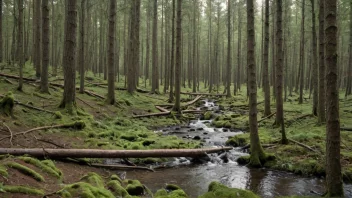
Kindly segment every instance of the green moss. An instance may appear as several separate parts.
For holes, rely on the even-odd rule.
[[[213,118],[213,113],[211,111],[207,111],[204,115],[204,120],[209,120]]]
[[[154,196],[156,198],[188,198],[188,196],[182,189],[178,189],[170,192],[168,194],[167,190],[163,189],[159,189],[161,190],[158,190]]]
[[[155,193],[154,197],[155,195],[155,198],[160,198],[164,197],[168,195],[168,192],[164,189],[160,189]]]
[[[246,190],[242,190],[233,188],[229,188],[217,182],[211,182],[211,183],[208,188],[208,192],[198,197],[199,198],[259,198],[258,196],[251,192]]]
[[[39,168],[45,172],[46,172],[55,177],[60,179],[61,177],[62,179],[62,172],[55,168],[54,170],[52,167],[53,166],[49,166],[41,161],[37,159],[29,157],[19,157],[19,159],[23,160],[25,162],[33,165]]]
[[[129,120],[122,118],[118,118],[120,119],[115,120],[114,124],[116,125],[123,126],[131,126],[132,124],[133,123]]]
[[[65,186],[62,190],[61,190],[56,193],[64,198],[70,198],[74,197],[87,198],[98,198],[96,197],[103,198],[115,198],[115,197],[110,191],[103,188],[99,188],[87,183],[83,182],[80,182]]]
[[[126,189],[123,188],[119,182],[120,181],[114,180],[112,180],[107,183],[107,188],[112,192],[114,196],[119,197],[125,198],[130,197],[130,196],[126,190]]]
[[[124,180],[123,182],[126,186],[127,184],[126,188],[127,192],[131,195],[134,195],[139,196],[143,194],[144,194],[144,188],[142,184],[137,180]]]
[[[119,182],[121,185],[122,181],[121,178],[118,176],[114,174],[112,176],[111,174],[110,180],[114,180]]]
[[[241,136],[242,135],[237,135],[232,137],[231,137],[226,141],[226,145],[229,146],[237,147],[244,146],[247,144],[247,139]]]
[[[7,162],[6,165],[7,166],[9,167],[17,170],[24,174],[34,178],[35,180],[40,181],[45,181],[43,177],[43,176],[40,175],[40,174],[33,170],[27,167],[15,162]]]
[[[44,195],[44,191],[42,190],[28,187],[20,186],[10,186],[6,185],[4,186],[0,186],[0,192],[13,193],[18,193],[32,195]]]
[[[167,184],[165,188],[167,190],[172,191],[180,189],[182,189],[178,186],[173,184]]]
[[[5,167],[1,165],[0,166],[0,175],[4,177],[8,177],[8,173],[6,167]]]
[[[0,111],[6,115],[9,116],[13,116],[13,110],[15,102],[14,96],[12,92],[8,92],[5,96],[0,102]]]
[[[91,172],[87,174],[80,179],[80,181],[85,182],[99,188],[104,188],[104,183],[102,178],[97,174],[93,172]]]
[[[54,115],[56,119],[62,119],[63,116],[61,112],[60,111],[56,111]]]
[[[250,160],[250,156],[249,155],[247,156],[242,156],[237,159],[237,163],[241,165],[244,165],[249,164]]]
[[[120,140],[121,139],[127,140],[132,142],[136,141],[138,137],[135,135],[131,134],[128,134],[120,136]]]

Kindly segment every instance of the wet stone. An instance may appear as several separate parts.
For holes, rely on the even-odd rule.
[[[224,132],[228,132],[229,130],[224,128],[223,131]]]
[[[197,131],[194,129],[189,129],[190,133],[191,132]]]
[[[201,137],[200,136],[196,136],[192,139],[197,140],[201,140]]]
[[[202,128],[197,128],[198,131],[205,130]]]
[[[205,132],[202,134],[206,135],[209,133]]]
[[[178,127],[176,127],[175,130],[180,130],[180,128]]]

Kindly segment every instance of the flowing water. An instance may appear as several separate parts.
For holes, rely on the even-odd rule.
[[[265,198],[273,197],[294,195],[309,196],[317,196],[317,193],[322,194],[324,191],[324,178],[298,176],[290,173],[265,169],[251,169],[245,166],[241,166],[237,164],[236,160],[240,155],[249,155],[236,148],[227,153],[221,154],[213,154],[206,158],[195,160],[194,159],[180,158],[174,159],[162,165],[167,168],[156,169],[156,172],[136,171],[131,171],[127,172],[127,177],[133,179],[138,179],[154,192],[168,184],[174,184],[178,185],[192,198],[196,198],[197,196],[207,192],[207,187],[211,181],[218,181],[230,187],[250,190]],[[209,127],[210,120],[201,121],[201,120],[190,121],[189,125],[181,126],[166,127],[159,130],[166,135],[175,135],[187,139],[194,139],[203,141],[205,146],[224,146],[228,137],[240,134],[240,131],[231,131],[227,129]],[[206,108],[215,112],[220,113],[218,107],[212,102],[205,100],[202,109]],[[352,198],[352,184],[345,184],[345,195]]]

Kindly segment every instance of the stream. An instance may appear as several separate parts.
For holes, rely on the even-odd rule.
[[[154,192],[168,184],[175,184],[179,186],[188,194],[190,198],[195,198],[206,192],[209,184],[213,181],[218,181],[229,187],[251,190],[261,197],[266,198],[295,195],[306,196],[317,196],[316,193],[323,194],[325,186],[325,178],[305,177],[285,172],[266,169],[252,169],[245,166],[241,166],[237,164],[236,159],[241,156],[248,154],[235,148],[229,152],[221,154],[214,154],[210,155],[206,158],[197,160],[185,158],[176,158],[164,164],[165,168],[157,169],[156,172],[138,171],[127,171],[127,178],[139,180]],[[205,146],[209,147],[216,146],[224,146],[228,137],[241,134],[241,131],[232,131],[228,129],[210,127],[211,120],[192,120],[188,125],[182,126],[175,126],[162,128],[157,132],[161,132],[166,135],[174,135],[186,139],[190,139],[201,140]],[[206,109],[211,110],[216,113],[222,113],[214,103],[204,99],[204,105],[197,109]],[[344,184],[345,197],[352,197],[352,184]]]

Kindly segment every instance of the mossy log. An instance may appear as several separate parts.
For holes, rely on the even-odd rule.
[[[227,95],[225,94],[218,94],[204,93],[195,93],[181,92],[181,94],[186,95],[201,96],[211,96],[222,97]]]
[[[166,149],[144,150],[110,150],[88,149],[57,149],[35,148],[24,149],[22,148],[0,148],[0,154],[8,154],[16,156],[29,155],[35,157],[63,158],[140,158],[155,157],[159,158],[166,157],[198,157],[205,156],[206,154],[223,152],[234,149],[231,147],[221,147],[219,148],[193,149]]]
[[[147,117],[162,116],[169,115],[172,113],[169,111],[167,112],[154,113],[142,115],[136,115],[132,117],[134,118],[140,118]]]

